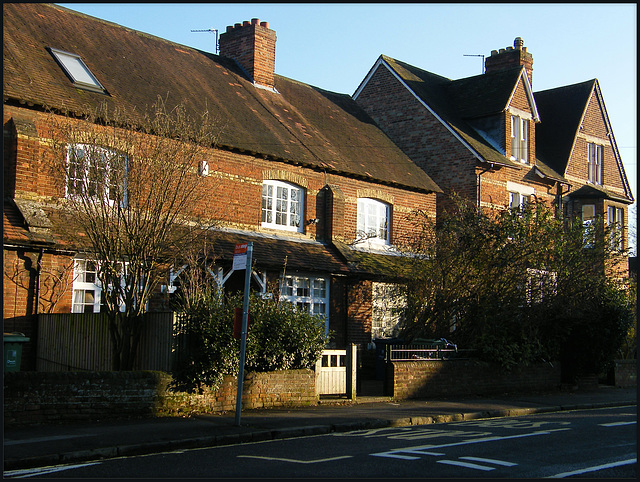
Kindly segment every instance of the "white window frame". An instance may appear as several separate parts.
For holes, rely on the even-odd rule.
[[[327,334],[329,329],[330,291],[330,278],[327,276],[298,273],[297,274],[287,275],[283,277],[280,289],[280,300],[288,302],[292,304],[298,309],[302,309],[313,314],[322,315],[325,320],[325,334]]]
[[[71,313],[99,313],[101,304],[102,286],[97,275],[99,264],[90,259],[75,259],[74,262],[73,292]],[[86,297],[89,292],[93,292],[93,303],[87,303]],[[94,269],[87,270],[87,264],[93,264]],[[91,311],[86,309],[92,306]]]
[[[377,199],[363,197],[357,199],[357,236],[359,241],[381,245],[389,245],[391,237],[391,205]]]
[[[527,203],[531,202],[531,198],[535,193],[535,189],[529,186],[523,185],[509,181],[507,181],[506,187],[508,192],[509,198],[509,209],[513,209],[522,210]]]
[[[530,196],[517,192],[509,192],[509,208],[513,210],[522,210],[530,201]]]
[[[615,250],[622,251],[624,250],[624,209],[616,206],[608,206],[608,212],[607,223],[610,228],[611,244],[611,248]]]
[[[596,209],[595,204],[583,204],[581,211],[583,230],[583,247],[590,248],[594,246],[595,227]],[[588,211],[592,211],[592,214],[588,213]]]
[[[511,159],[519,161],[526,164],[529,164],[529,120],[519,116],[511,114]]]
[[[76,258],[74,261],[74,270],[72,292],[72,304],[71,313],[83,313],[87,311],[80,307],[93,306],[93,313],[99,313],[102,305],[102,298],[104,289],[102,284],[98,277],[98,273],[101,263],[89,258]],[[85,296],[91,290],[94,294],[94,298],[92,303],[86,303]],[[94,270],[87,271],[86,267],[87,263],[93,263]],[[92,280],[87,281],[86,273],[93,273]],[[121,312],[125,310],[124,304],[121,299],[120,308]],[[121,280],[123,287],[125,282],[123,277]]]
[[[112,194],[112,189],[122,189],[122,207],[127,206],[127,174],[125,172],[123,178],[123,186],[117,187],[112,186],[107,179],[103,178],[96,181],[95,188],[96,192],[92,195],[87,191],[92,188],[91,174],[94,169],[99,169],[104,172],[104,176],[107,177],[113,168],[111,165],[111,159],[119,155],[116,151],[98,146],[83,144],[72,144],[67,147],[65,197],[70,198],[86,195],[91,198],[112,205],[114,201]],[[71,161],[77,158],[75,153],[81,151],[90,153],[89,162],[76,163]],[[95,158],[99,155],[104,162],[104,166],[95,167]],[[125,156],[125,171],[128,169],[128,161]],[[104,187],[104,192],[99,192],[100,187]],[[74,170],[72,171],[72,166],[76,166]]]
[[[305,193],[303,188],[294,184],[277,180],[263,180],[262,189],[261,227],[298,232],[303,232],[304,197]],[[296,198],[297,196],[297,200],[292,200],[292,192]]]
[[[371,335],[372,339],[379,338],[389,338],[397,336],[399,332],[399,326],[404,317],[407,307],[407,293],[406,286],[397,284],[377,282],[373,281],[372,286],[372,322]]]
[[[554,294],[557,292],[557,273],[552,271],[529,268],[527,268],[527,277],[525,290],[527,303],[530,305],[533,304],[538,304],[544,301],[544,294],[548,291]]]
[[[604,154],[604,146],[599,144],[592,143],[588,143],[587,172],[588,170],[588,182],[593,184],[602,185],[603,162]]]
[[[80,56],[75,54],[52,48],[49,48],[49,50],[63,70],[75,86],[88,90],[100,93],[105,93],[106,89],[104,87],[86,65]]]

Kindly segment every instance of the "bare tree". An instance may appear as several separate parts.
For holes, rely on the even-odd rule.
[[[25,268],[24,263],[17,259],[11,264],[5,262],[4,267],[5,279],[11,282],[29,293],[35,290],[37,292],[36,301],[38,304],[38,313],[52,313],[55,308],[67,292],[72,280],[73,262],[65,263],[59,266],[44,267],[39,259],[36,263],[40,267],[31,269],[39,270],[39,275],[33,281],[30,275],[25,276]],[[29,257],[29,265],[33,264]],[[31,285],[39,283],[37,287]]]
[[[115,370],[128,370],[132,368],[148,303],[158,283],[164,278],[170,262],[179,253],[198,240],[213,223],[215,209],[212,203],[213,180],[206,176],[207,150],[215,145],[218,128],[208,112],[194,119],[183,105],[169,109],[160,98],[147,112],[141,113],[109,107],[106,103],[80,118],[57,114],[50,114],[52,156],[47,157],[59,193],[64,195],[60,200],[60,212],[66,217],[65,234],[86,257],[97,263],[96,275],[102,286],[103,309],[108,314]]]

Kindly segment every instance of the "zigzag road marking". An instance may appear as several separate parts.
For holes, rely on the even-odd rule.
[[[311,464],[339,460],[353,457],[349,455],[322,459],[310,460],[301,460],[284,458],[261,456],[243,455],[239,455],[236,457],[243,458],[249,458],[265,460],[277,461],[281,461],[294,463],[305,464]]]
[[[101,462],[93,462],[91,463],[77,464],[73,465],[55,466],[36,468],[7,471],[3,473],[4,477],[26,478],[27,477],[38,476],[68,470],[95,465],[99,465]]]
[[[436,455],[425,451],[426,450],[436,449],[487,442],[491,442],[512,439],[529,437],[543,435],[548,435],[553,432],[571,430],[570,428],[563,428],[545,431],[541,431],[509,436],[501,436],[487,437],[446,444],[436,445],[426,445],[394,449],[384,452],[369,454],[373,456],[388,457],[409,460],[416,460],[418,457],[403,456],[402,453],[429,455]]]

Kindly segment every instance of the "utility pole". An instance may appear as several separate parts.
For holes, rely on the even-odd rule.
[[[236,245],[234,255],[234,268],[239,269],[244,269],[235,266],[240,263],[243,257],[246,257],[245,273],[244,297],[242,318],[241,339],[241,344],[239,362],[239,367],[237,385],[236,414],[235,412],[235,425],[240,427],[241,421],[242,395],[244,376],[244,370],[246,347],[248,319],[249,303],[249,297],[252,259],[253,243],[249,243]]]

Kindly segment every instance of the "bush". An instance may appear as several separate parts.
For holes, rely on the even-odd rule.
[[[481,358],[499,363],[506,368],[543,361],[563,360],[563,370],[568,377],[601,372],[612,362],[629,332],[629,345],[633,347],[633,289],[626,290],[615,276],[609,276],[626,257],[611,241],[616,229],[605,226],[602,218],[597,218],[594,225],[596,235],[585,245],[585,230],[580,219],[556,217],[552,207],[536,202],[529,203],[521,210],[484,211],[456,197],[453,206],[435,221],[425,213],[416,212],[416,224],[422,231],[418,236],[408,239],[403,247],[411,256],[408,287],[409,293],[407,315],[402,323],[400,336],[405,339],[446,337],[461,347],[475,350]]]
[[[240,293],[225,297],[217,296],[203,296],[201,302],[184,304],[180,317],[184,328],[182,354],[177,361],[173,374],[175,387],[184,391],[200,390],[202,386],[218,387],[225,374],[237,374],[239,362],[240,342],[233,337],[234,316],[235,308],[243,306],[243,297]],[[304,312],[287,303],[261,299],[251,294],[249,306],[249,324],[245,357],[245,370],[257,372],[291,369],[313,368],[328,340],[326,335],[324,318]]]

